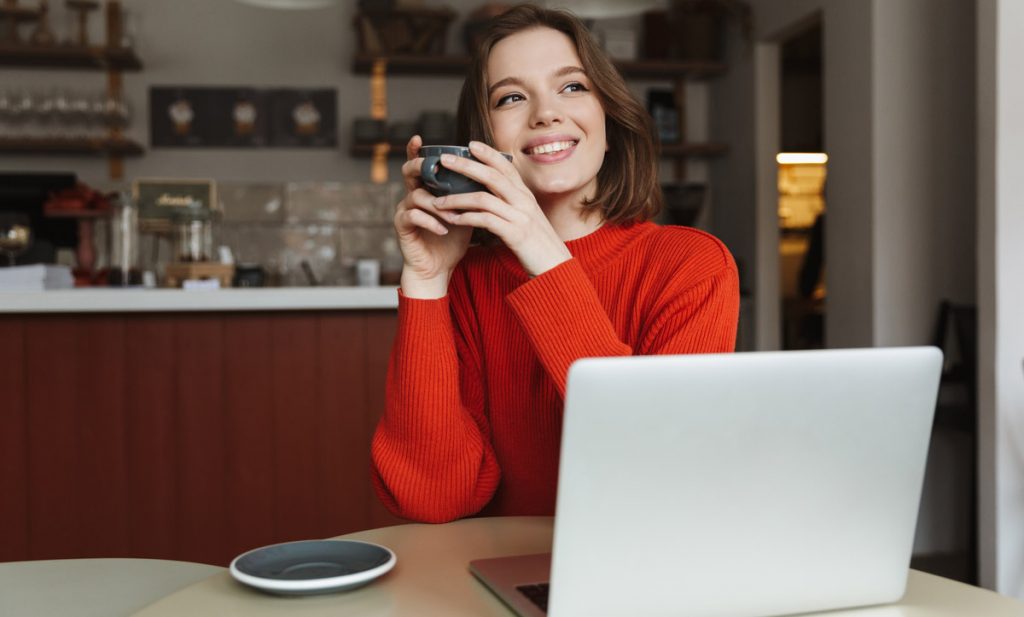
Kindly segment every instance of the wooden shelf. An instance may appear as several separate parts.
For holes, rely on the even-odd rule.
[[[728,152],[728,145],[720,143],[688,143],[684,144],[661,144],[660,156],[664,158],[687,158],[714,157],[723,155]]]
[[[468,56],[425,56],[398,55],[389,57],[366,54],[356,54],[353,63],[353,71],[357,74],[370,74],[374,64],[378,59],[383,58],[387,60],[387,74],[392,75],[426,75],[430,76],[445,75],[464,75],[469,66],[470,60]]]
[[[27,22],[39,20],[40,10],[37,8],[32,8],[16,6],[12,8],[4,6],[0,6],[0,22],[8,21],[12,18],[17,22]]]
[[[109,208],[102,210],[88,209],[66,210],[44,210],[44,216],[48,218],[63,219],[95,219],[104,218],[110,216],[111,212]]]
[[[618,68],[627,78],[675,79],[682,77],[693,79],[705,79],[719,75],[726,71],[726,64],[709,61],[691,61],[660,59],[649,59],[647,60],[623,61],[614,62]]]
[[[0,45],[0,66],[9,67],[77,69],[90,70],[108,70],[137,71],[142,69],[141,61],[132,49],[122,48],[90,47],[86,48],[55,45],[55,46],[42,47],[27,45]]]
[[[392,75],[464,75],[469,66],[469,56],[376,56],[369,54],[356,54],[353,63],[353,71],[358,74],[369,74],[375,61],[379,58],[387,59],[387,74]],[[668,60],[637,60],[633,61],[616,61],[616,65],[625,76],[632,78],[673,79],[682,77],[697,79],[708,78],[722,73],[727,69],[725,64],[715,62]]]
[[[720,143],[689,143],[685,144],[662,144],[660,154],[661,158],[689,158],[712,157],[723,155],[728,152],[728,146]],[[366,158],[372,156],[375,146],[371,144],[353,144],[350,149],[350,153],[353,157]],[[391,144],[388,157],[405,157],[405,143]]]
[[[135,141],[124,139],[94,138],[22,138],[0,137],[0,152],[4,153],[51,155],[56,154],[79,155],[113,155],[130,156],[143,154],[144,148]]]
[[[351,156],[361,158],[367,158],[373,155],[376,144],[353,144],[350,148],[350,152]],[[391,144],[388,154],[389,157],[405,157],[405,143],[401,144]]]

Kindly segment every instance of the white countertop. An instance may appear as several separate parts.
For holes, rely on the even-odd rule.
[[[0,313],[140,312],[247,311],[324,310],[339,309],[396,309],[398,300],[397,288],[392,286],[380,287],[313,287],[249,288],[187,291],[176,289],[132,289],[86,288],[63,290],[24,292],[0,292]]]

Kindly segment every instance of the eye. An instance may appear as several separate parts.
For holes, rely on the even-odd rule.
[[[586,86],[579,82],[571,82],[564,86],[562,92],[585,92],[589,91]]]
[[[525,100],[521,94],[515,93],[511,93],[513,94],[508,94],[501,97],[496,101],[495,107],[500,107],[505,105],[511,103],[517,102],[521,100]]]

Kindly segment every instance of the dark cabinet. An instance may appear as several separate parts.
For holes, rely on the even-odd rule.
[[[348,310],[315,312],[63,315],[12,315],[0,317],[0,335],[5,351],[0,377],[0,534],[0,561],[88,557],[136,557],[174,559],[226,565],[233,556],[257,546],[296,539],[325,537],[401,522],[382,510],[370,483],[369,440],[382,408],[386,367],[396,325],[395,311]]]

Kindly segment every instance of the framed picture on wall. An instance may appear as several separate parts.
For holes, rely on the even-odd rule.
[[[210,91],[211,115],[209,145],[220,147],[265,147],[269,141],[268,121],[269,111],[267,91],[251,88],[217,88]]]
[[[150,142],[153,147],[199,147],[208,146],[211,132],[212,113],[212,103],[209,89],[181,87],[151,87],[149,100]]]
[[[271,128],[270,135],[271,145],[275,147],[298,147],[333,148],[337,146],[337,98],[335,89],[313,89],[309,90],[289,89],[279,89],[271,92]]]

